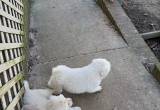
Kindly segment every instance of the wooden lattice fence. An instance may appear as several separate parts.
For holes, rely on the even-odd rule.
[[[24,92],[24,88],[22,82],[24,71],[25,73],[24,68],[26,65],[26,50],[26,40],[27,36],[26,32],[26,19],[27,15],[25,13],[25,8],[26,4],[25,3],[29,1],[23,0],[0,0],[0,110],[20,110],[22,106],[22,97]]]

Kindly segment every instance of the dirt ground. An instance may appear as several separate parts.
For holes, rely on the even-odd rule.
[[[158,59],[160,59],[160,38],[156,38],[158,39],[154,39],[146,40],[146,41],[149,46],[155,54]]]
[[[124,9],[128,15],[131,19],[131,20],[134,24],[137,29],[140,33],[150,32],[151,31],[160,30],[160,0],[128,0],[128,4]]]
[[[128,0],[128,2],[127,6],[123,6],[124,9],[139,32],[140,33],[144,33],[154,31],[160,30],[160,0]],[[156,39],[150,39],[146,41],[149,46],[155,54],[160,61],[160,38]]]

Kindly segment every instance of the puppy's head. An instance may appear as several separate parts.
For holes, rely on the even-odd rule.
[[[52,84],[53,86],[52,82],[53,84],[53,76],[52,74],[49,80],[47,86],[48,84],[48,87],[53,89]]]
[[[92,63],[95,67],[96,68],[98,69],[98,73],[103,80],[109,73],[111,69],[111,65],[109,61],[105,59],[100,58],[98,59],[94,59],[93,58]]]
[[[67,110],[71,107],[73,103],[71,98],[65,98],[62,94],[58,96],[52,96],[54,95],[50,96],[48,103],[48,107],[47,105],[48,109],[46,110]]]
[[[48,82],[48,87],[52,88],[53,89],[55,85],[60,85],[59,84],[59,82],[63,83],[62,82],[62,79],[63,75],[61,75],[61,70],[62,66],[57,66],[59,67],[52,68],[52,73]],[[58,84],[57,84],[57,83],[58,83]]]
[[[54,68],[52,68],[52,73],[48,82],[48,87],[53,88],[53,83],[54,85],[53,81],[55,76],[54,75]]]

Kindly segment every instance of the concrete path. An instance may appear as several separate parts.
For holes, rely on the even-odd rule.
[[[51,68],[59,64],[65,64],[72,67],[78,67],[86,65],[91,62],[92,58],[105,58],[111,61],[112,66],[112,70],[108,77],[103,81],[103,91],[100,93],[93,94],[73,95],[65,93],[66,96],[72,97],[75,104],[81,106],[83,110],[150,110],[159,110],[160,106],[160,88],[157,82],[153,78],[145,69],[141,63],[137,60],[137,56],[133,52],[131,48],[127,46],[127,45],[122,38],[116,31],[113,26],[110,22],[108,18],[103,14],[101,10],[96,4],[94,0],[33,0],[32,3],[31,13],[30,36],[30,64],[32,67],[28,78],[33,88],[42,88],[46,87],[47,82],[51,73]]]

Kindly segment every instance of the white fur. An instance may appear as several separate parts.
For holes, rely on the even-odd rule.
[[[52,94],[52,90],[48,89],[31,89],[30,90],[29,85],[27,81],[24,81],[25,90],[26,90],[25,92],[23,102],[25,106],[26,104],[26,110],[29,108],[33,108],[32,107],[39,109],[37,110],[45,110],[46,108],[46,106],[48,99]]]
[[[64,65],[60,65],[52,69],[52,74],[48,83],[48,86],[51,88],[53,88],[54,93],[61,93],[63,89],[71,93],[73,93],[78,94],[87,92],[88,93],[94,93],[100,91],[101,91],[102,87],[100,86],[102,79],[103,79],[109,74],[111,67],[111,66],[110,62],[105,59],[93,59],[91,63],[88,65],[84,67],[78,68],[71,68]]]
[[[52,90],[48,89],[31,89],[30,90],[29,85],[27,81],[24,81],[25,91],[26,89],[25,95],[24,93],[24,98],[23,103],[24,101],[24,105],[22,109],[23,110],[82,110],[80,109],[76,109],[78,108],[80,107],[71,107],[73,103],[71,98],[65,98],[63,95],[55,96],[52,95]]]
[[[50,96],[50,100],[47,106],[47,110],[81,110],[81,108],[79,107],[72,107],[73,103],[71,98],[66,98],[62,95],[58,95],[60,96]]]
[[[38,106],[32,105],[24,105],[22,109],[23,110],[40,110],[36,107]]]

